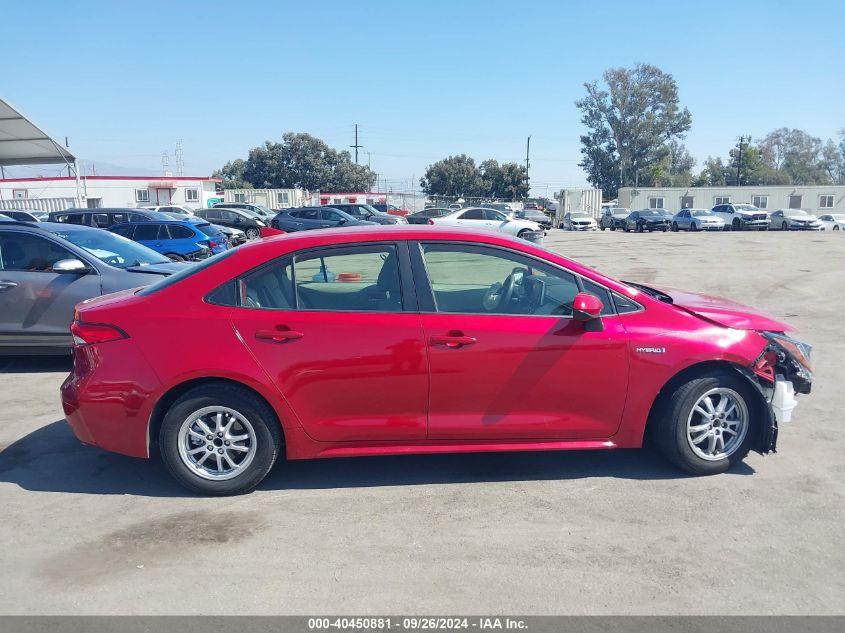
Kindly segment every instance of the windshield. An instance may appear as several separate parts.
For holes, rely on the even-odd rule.
[[[796,210],[789,210],[784,213],[788,217],[805,217],[809,215],[806,211],[798,209]]]
[[[641,217],[642,216],[648,216],[650,217],[655,216],[659,216],[662,214],[656,210],[651,209],[649,210],[644,210],[640,212]]]
[[[139,266],[168,263],[171,261],[162,255],[134,241],[110,232],[93,229],[91,230],[56,230],[51,232],[83,249],[107,264],[122,269],[132,266]]]
[[[759,209],[758,208],[752,205],[746,204],[739,204],[734,206],[737,210],[746,211],[756,211]]]
[[[365,205],[361,205],[361,206],[369,211],[374,214],[379,214],[380,212],[376,209],[370,205],[366,204]]]
[[[713,216],[714,214],[707,210],[694,210],[690,212],[693,217],[702,217]]]
[[[211,237],[220,236],[222,235],[221,231],[215,226],[209,223],[197,223],[193,226],[207,236]]]

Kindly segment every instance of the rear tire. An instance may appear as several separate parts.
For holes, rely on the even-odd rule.
[[[781,226],[781,230],[786,231],[788,230],[788,226],[787,222],[783,221]]]
[[[195,492],[216,496],[242,494],[254,489],[271,470],[281,450],[282,436],[280,425],[271,407],[253,392],[239,386],[223,383],[214,383],[192,388],[175,401],[165,414],[159,435],[159,447],[163,462],[173,477],[184,487]],[[193,421],[201,419],[212,434],[200,437],[206,432]],[[215,462],[218,455],[224,459],[221,449],[232,461]],[[204,447],[209,453],[204,462],[199,461],[205,454]],[[229,424],[228,430],[221,427],[221,420],[223,425]],[[217,418],[218,412],[222,412],[222,418]]]
[[[752,389],[741,377],[721,369],[694,378],[680,385],[657,404],[652,422],[654,426],[654,437],[661,451],[667,459],[678,467],[693,475],[706,475],[724,472],[744,459],[749,452],[756,427],[757,410]],[[723,397],[726,403],[723,409],[719,412]],[[705,402],[709,397],[710,405]]]
[[[248,227],[245,232],[246,238],[249,240],[256,239],[260,236],[260,232],[257,228],[253,227]]]

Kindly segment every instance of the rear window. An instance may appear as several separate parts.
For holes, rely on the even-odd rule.
[[[197,229],[207,236],[212,237],[218,236],[222,235],[218,228],[210,224],[194,224],[195,228]]]
[[[208,268],[217,264],[238,252],[237,249],[228,250],[197,263],[186,264],[183,269],[176,273],[166,277],[138,291],[137,295],[142,296],[148,296],[173,285]]]

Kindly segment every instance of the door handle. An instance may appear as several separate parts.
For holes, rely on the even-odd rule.
[[[287,329],[278,329],[274,330],[259,330],[255,332],[255,338],[261,340],[265,340],[273,342],[281,343],[302,338],[304,334],[300,332]]]
[[[0,281],[0,292],[15,288],[18,284],[14,282],[5,280],[1,280],[3,281]]]
[[[446,335],[439,335],[431,336],[430,339],[431,344],[436,345],[442,345],[454,349],[473,344],[477,342],[476,338],[464,335],[460,332],[451,332]]]

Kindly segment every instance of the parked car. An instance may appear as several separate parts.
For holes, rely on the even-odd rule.
[[[211,226],[224,236],[227,242],[231,246],[236,246],[245,243],[247,240],[243,231],[220,225],[212,224]],[[176,212],[161,212],[175,220],[181,220],[191,222],[197,224],[203,224],[208,221],[192,214],[188,215]]]
[[[517,219],[496,210],[477,207],[470,207],[436,218],[429,218],[428,223],[437,226],[454,226],[475,229],[501,232],[524,239],[536,240],[544,234],[542,227],[536,223],[526,220]]]
[[[541,226],[545,230],[551,230],[553,222],[551,218],[543,212],[530,210],[519,210],[517,211],[511,211],[510,215],[516,219],[521,219],[534,222]]]
[[[344,212],[332,207],[302,207],[279,212],[271,221],[272,228],[290,232],[346,226],[376,225],[378,223],[360,220]]]
[[[344,203],[340,204],[330,204],[325,206],[342,211],[347,214],[360,221],[365,221],[383,225],[394,224],[406,224],[407,220],[403,217],[396,216],[378,212],[371,205],[355,203]]]
[[[428,224],[428,219],[440,217],[450,214],[454,211],[448,208],[428,207],[421,211],[405,217],[409,224]]]
[[[29,213],[36,218],[36,220],[40,222],[43,221],[48,221],[49,217],[49,212],[37,210],[30,210]]]
[[[84,226],[43,222],[33,224],[10,221],[0,222],[0,354],[67,354],[72,341],[69,330],[75,305],[84,300],[104,294],[145,285],[184,268],[187,264],[174,264],[160,254],[134,242],[100,229]]]
[[[454,211],[462,209],[463,207],[464,206],[459,203],[451,203],[448,207],[449,209]]]
[[[832,230],[834,231],[845,230],[845,214],[824,214],[819,217],[819,219],[822,224],[822,230]]]
[[[680,211],[673,217],[671,226],[673,231],[678,231],[683,230],[696,232],[700,230],[707,231],[720,231],[724,230],[725,224],[723,220],[707,209],[701,209],[687,208]]]
[[[31,213],[26,211],[0,209],[0,213],[1,213],[6,217],[17,221],[34,222],[39,222],[38,218]]]
[[[630,213],[631,213],[629,209],[622,207],[605,207],[599,222],[599,226],[602,230],[609,229],[613,231],[617,229],[623,229],[624,227],[625,221]]]
[[[523,210],[540,210],[540,206],[535,202],[530,201],[528,202],[523,203]]]
[[[255,214],[269,225],[269,220],[275,216],[276,211],[270,209],[263,205],[248,203],[234,202],[228,203],[224,202],[214,204],[212,208],[221,208],[245,210]]]
[[[184,205],[179,205],[171,204],[173,205],[155,206],[149,206],[139,207],[148,210],[171,214],[177,214],[183,216],[193,216],[195,213],[195,209]]]
[[[597,225],[596,220],[591,216],[585,213],[575,213],[567,212],[564,216],[561,222],[560,228],[571,231],[576,231],[597,230]]]
[[[166,221],[172,219],[162,213],[146,209],[128,208],[111,208],[79,209],[71,208],[63,211],[51,212],[47,221],[105,228],[125,222]]]
[[[391,204],[387,204],[375,203],[370,205],[372,207],[377,211],[384,214],[406,217],[410,214],[410,210]]]
[[[725,230],[767,230],[769,227],[769,214],[753,205],[747,204],[736,204],[731,203],[717,205],[712,208],[712,212],[725,221]]]
[[[206,209],[198,209],[195,213],[196,216],[203,218],[214,224],[242,230],[245,234],[248,240],[256,239],[260,237],[260,229],[269,225],[270,219],[265,219],[245,209],[239,209],[220,207],[214,207]]]
[[[514,213],[514,209],[510,205],[506,203],[500,203],[493,202],[489,203],[484,203],[477,206],[483,208],[487,208],[494,209],[501,212],[507,214],[505,215]]]
[[[15,221],[10,217],[6,215],[0,213],[0,221]]]
[[[229,245],[226,237],[209,223],[196,224],[189,222],[172,220],[167,222],[147,222],[118,224],[107,230],[137,242],[168,257],[172,261],[198,261],[229,249]]]
[[[741,462],[749,451],[772,452],[796,405],[795,393],[809,393],[813,379],[809,346],[787,335],[792,326],[725,299],[618,281],[547,250],[488,231],[471,233],[436,227],[375,227],[368,229],[311,231],[267,239],[210,259],[144,290],[115,294],[81,304],[71,329],[75,340],[73,370],[61,387],[64,412],[74,434],[86,444],[144,459],[156,453],[177,481],[193,491],[216,495],[242,493],[259,485],[280,455],[289,460],[339,456],[520,450],[640,448],[646,430],[668,460],[696,476],[720,473]]]
[[[818,231],[823,230],[824,226],[820,219],[800,209],[779,209],[772,212],[770,216],[769,230],[807,230]]]
[[[667,231],[669,227],[669,221],[661,212],[656,209],[642,209],[631,213],[626,219],[623,229],[626,232],[634,231],[638,232],[649,231]]]

